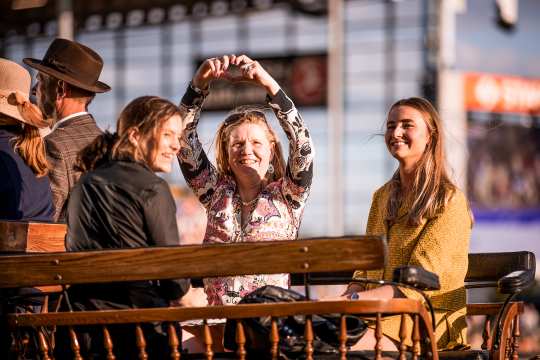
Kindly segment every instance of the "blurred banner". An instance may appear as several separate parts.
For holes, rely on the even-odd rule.
[[[465,79],[465,104],[468,111],[468,195],[477,221],[499,221],[540,222],[540,79],[528,79],[496,75],[476,74],[466,74]]]
[[[257,61],[273,76],[283,89],[292,99],[297,107],[316,106],[326,106],[327,96],[327,54],[310,54],[278,57],[257,57]],[[260,87],[246,83],[232,83],[226,80],[213,81],[211,92],[204,104],[204,110],[228,111],[239,105],[265,104],[266,92]],[[197,59],[194,64],[197,68],[205,59]],[[234,71],[239,75],[239,70],[230,69]]]
[[[469,111],[475,111],[536,115],[540,115],[540,79],[530,79],[519,77],[505,76],[490,74],[471,73],[465,75],[465,91],[466,109]]]

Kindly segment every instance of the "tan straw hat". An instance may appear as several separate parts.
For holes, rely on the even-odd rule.
[[[18,109],[17,105],[10,102],[8,102],[8,97],[13,93],[17,93],[26,100],[29,100],[29,95],[31,83],[31,77],[28,71],[21,66],[14,62],[0,57],[0,113],[4,114],[23,122],[26,122]]]

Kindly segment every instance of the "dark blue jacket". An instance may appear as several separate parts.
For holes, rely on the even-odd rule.
[[[45,221],[49,222],[53,220],[54,211],[51,190],[49,180],[47,176],[37,178],[30,167],[26,165],[22,158],[13,150],[12,141],[16,136],[18,131],[16,126],[0,126],[0,220],[41,221]]]

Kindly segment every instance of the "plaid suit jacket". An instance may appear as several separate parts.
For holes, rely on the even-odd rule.
[[[102,134],[91,114],[85,114],[65,121],[58,126],[55,130],[44,138],[48,160],[50,168],[49,175],[55,210],[54,221],[64,221],[68,196],[70,191],[81,175],[81,172],[73,170],[79,151],[88,145],[98,136]]]

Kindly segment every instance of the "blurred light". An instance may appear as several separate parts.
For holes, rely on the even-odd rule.
[[[58,25],[56,20],[50,20],[52,21],[48,21],[45,26],[45,34],[48,36],[54,36],[57,34],[58,30]]]
[[[153,8],[149,11],[148,16],[148,22],[152,24],[158,24],[163,22],[165,18],[165,10],[162,8]]]
[[[102,16],[98,14],[95,14],[88,17],[85,24],[86,30],[91,31],[96,31],[100,29],[102,25]]]
[[[174,22],[175,21],[179,21],[185,18],[187,11],[185,6],[181,5],[173,5],[169,10],[169,20]]]
[[[498,23],[500,26],[508,30],[513,30],[517,22],[518,18],[518,0],[496,0],[496,4]]]
[[[208,13],[208,6],[206,3],[202,2],[198,2],[194,4],[192,10],[192,14],[197,17],[203,17],[207,15]]]
[[[108,15],[106,21],[106,25],[108,29],[115,29],[119,28],[122,23],[122,18],[123,20],[122,14],[118,12],[113,12]]]
[[[139,26],[143,23],[144,19],[144,13],[141,9],[137,9],[129,12],[127,16],[127,22],[126,20],[127,25],[131,27],[135,26]]]
[[[12,3],[11,9],[14,10],[30,9],[31,8],[42,7],[46,5],[47,4],[47,0],[13,0]]]
[[[211,11],[212,15],[217,16],[223,16],[227,14],[228,10],[228,3],[224,1],[216,1],[212,3],[211,7]]]

